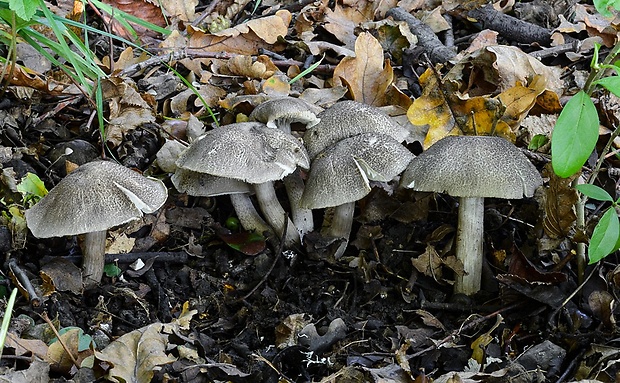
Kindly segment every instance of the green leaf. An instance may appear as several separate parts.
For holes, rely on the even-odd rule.
[[[44,184],[37,175],[32,173],[28,172],[21,180],[17,186],[17,190],[22,196],[25,201],[34,200],[35,203],[46,195],[48,192]]]
[[[548,137],[544,134],[538,134],[533,137],[528,146],[529,151],[530,150],[536,150],[543,146],[549,141]]]
[[[596,9],[600,14],[606,17],[612,17],[613,15],[611,11],[608,9],[611,7],[615,8],[616,10],[620,9],[620,1],[618,0],[594,0],[593,2]]]
[[[595,147],[599,133],[599,118],[595,107],[589,96],[582,90],[572,97],[561,112],[555,125],[551,141],[552,166],[556,175],[563,178],[567,178],[578,172],[591,154]]]
[[[616,211],[614,207],[610,207],[603,215],[594,229],[588,250],[589,264],[593,264],[601,260],[613,251],[618,241],[620,234],[620,223]]]
[[[609,77],[605,77],[599,80],[594,83],[596,85],[601,85],[615,95],[619,97],[620,97],[620,77],[618,76],[611,76]]]
[[[117,277],[121,275],[122,271],[119,267],[112,263],[108,263],[110,264],[105,264],[104,269],[104,273],[105,273],[107,277]]]
[[[614,202],[613,198],[602,188],[595,185],[589,184],[582,184],[574,187],[583,194],[593,199],[601,201],[605,201]]]
[[[20,18],[26,21],[30,21],[35,14],[39,4],[39,1],[27,0],[9,0],[9,8]]]

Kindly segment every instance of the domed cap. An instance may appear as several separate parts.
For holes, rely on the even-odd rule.
[[[140,217],[145,213],[151,213],[159,209],[167,199],[167,189],[161,181],[143,176],[121,165],[106,161],[94,161],[81,166],[61,180],[45,197],[25,213],[27,224],[34,236],[40,238],[80,234],[106,230],[114,226],[120,225]]]
[[[372,106],[352,101],[340,101],[316,116],[321,120],[318,124],[306,131],[303,139],[311,159],[328,147],[343,139],[363,133],[379,133],[389,135],[397,141],[402,142],[408,136],[409,132],[395,122],[386,114],[377,108]]]
[[[264,102],[255,107],[249,117],[253,121],[258,121],[264,123],[271,128],[278,128],[286,132],[290,132],[290,124],[296,122],[305,124],[307,128],[314,126],[320,121],[315,114],[321,112],[320,108],[301,99],[289,97],[283,97],[270,100]]]
[[[438,192],[460,197],[490,197],[512,199],[519,199],[532,196],[536,188],[542,184],[542,179],[538,171],[525,156],[511,143],[503,138],[490,136],[447,136],[434,144],[411,162],[403,174],[401,180],[402,186],[421,191]]]
[[[345,203],[357,201],[367,195],[371,189],[369,180],[385,182],[390,181],[404,170],[408,164],[414,157],[404,146],[390,136],[374,133],[364,133],[340,141],[319,154],[313,161],[300,204],[304,207],[314,209],[341,205]]]
[[[291,135],[257,122],[249,122],[228,125],[211,130],[194,142],[179,158],[176,163],[178,167],[196,172],[209,174],[221,177],[231,178],[254,184],[262,183],[281,179],[292,172],[299,166],[307,169],[309,165],[309,159],[306,151],[301,142]]]

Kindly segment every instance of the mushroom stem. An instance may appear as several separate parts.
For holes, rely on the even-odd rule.
[[[262,218],[255,208],[248,194],[246,193],[230,194],[230,199],[238,219],[245,230],[252,231],[262,234],[266,232],[272,232],[271,228]]]
[[[82,248],[83,257],[82,268],[84,286],[87,288],[91,288],[101,281],[105,263],[105,243],[107,230],[85,233]]]
[[[312,210],[310,209],[302,208],[300,203],[304,189],[304,183],[301,177],[300,171],[298,168],[295,172],[284,178],[283,182],[287,192],[291,211],[291,218],[299,233],[301,239],[303,239],[304,235],[314,230],[314,224]]]
[[[343,241],[337,250],[334,255],[336,259],[340,258],[344,253],[348,245],[349,237],[351,232],[355,207],[355,202],[349,202],[335,207],[333,211],[332,222],[325,232],[325,234],[334,237],[343,239]]]
[[[288,216],[278,201],[272,181],[258,184],[254,184],[257,199],[262,212],[267,222],[275,229],[276,233],[282,237],[286,247],[290,247],[300,243],[300,237],[293,223],[289,221],[288,225],[285,225]],[[285,226],[287,227],[287,232],[283,234]]]
[[[465,275],[456,277],[454,288],[455,293],[462,293],[468,295],[476,294],[480,290],[483,259],[484,209],[484,198],[480,197],[461,197],[459,206],[458,217],[458,226],[456,240],[456,256],[462,262]]]

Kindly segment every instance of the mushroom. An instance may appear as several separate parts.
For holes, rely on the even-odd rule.
[[[311,128],[321,121],[317,118],[316,114],[320,113],[323,109],[302,99],[289,97],[280,97],[260,103],[252,112],[249,117],[250,120],[262,122],[271,128],[277,128],[289,134],[291,133],[291,123],[297,122],[306,125],[306,129]],[[304,188],[304,182],[298,169],[294,172],[283,179],[289,200],[291,211],[291,218],[301,237],[314,229],[313,215],[311,210],[301,208],[300,201]]]
[[[256,106],[249,116],[250,121],[258,121],[264,123],[269,127],[279,129],[286,133],[291,133],[291,123],[298,122],[304,124],[308,128],[316,125],[319,121],[316,115],[322,110],[321,108],[298,98],[286,97],[268,100]]]
[[[536,188],[542,184],[542,179],[537,170],[515,146],[503,138],[484,136],[449,136],[440,140],[412,161],[402,175],[401,184],[413,190],[445,193],[459,198],[458,225],[456,240],[456,256],[463,264],[465,275],[456,277],[454,289],[455,293],[474,294],[480,290],[483,255],[483,239],[484,197],[519,199],[532,196]]]
[[[374,132],[388,135],[400,142],[404,141],[409,134],[407,130],[396,123],[387,115],[377,108],[372,106],[353,101],[341,101],[333,105],[316,116],[321,120],[305,132],[303,139],[311,159],[328,147],[343,139],[362,133]]]
[[[139,218],[145,213],[152,213],[159,209],[167,199],[167,189],[161,181],[143,176],[121,165],[106,161],[94,161],[81,166],[61,180],[43,199],[25,212],[27,224],[33,235],[38,238],[44,238],[71,235],[85,234],[83,246],[83,270],[85,285],[90,288],[100,281],[103,273],[104,263],[106,230]]]
[[[279,203],[274,190],[273,181],[278,180],[293,172],[298,166],[309,168],[309,160],[305,149],[301,143],[291,135],[257,122],[248,122],[228,125],[208,132],[192,143],[189,147],[179,158],[176,163],[179,168],[196,172],[234,179],[253,184],[260,207],[267,221],[285,241],[288,247],[299,242],[299,234],[293,225],[286,225],[286,214]],[[283,233],[285,225],[290,229]]]
[[[271,227],[265,222],[255,208],[249,196],[253,191],[251,185],[240,180],[236,179],[221,177],[203,173],[196,172],[185,169],[178,168],[172,176],[171,180],[173,184],[178,191],[189,195],[203,197],[210,197],[222,195],[229,195],[232,204],[238,219],[246,230],[255,231],[259,233],[270,232],[272,231]]]
[[[334,256],[339,257],[345,252],[352,226],[355,202],[368,194],[371,189],[370,181],[388,182],[400,174],[414,157],[407,149],[396,140],[388,135],[376,133],[363,133],[340,141],[318,154],[313,161],[301,201],[302,206],[313,209],[335,207],[331,224],[325,233],[330,236],[345,239]]]

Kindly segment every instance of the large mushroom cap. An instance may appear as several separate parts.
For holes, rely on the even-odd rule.
[[[380,133],[390,136],[401,143],[410,133],[404,128],[400,126],[387,115],[375,107],[357,102],[353,101],[340,101],[316,116],[320,119],[318,124],[306,131],[303,139],[311,159],[313,158],[320,152],[339,141],[362,133]]]
[[[292,172],[299,166],[307,169],[309,165],[309,159],[306,151],[301,142],[291,135],[276,129],[272,129],[259,122],[236,123],[211,130],[194,142],[177,160],[177,167],[192,171],[241,180],[250,183],[257,184],[281,179]]]
[[[403,174],[401,180],[401,185],[420,191],[429,191],[443,193],[460,197],[490,197],[512,199],[519,199],[532,196],[536,188],[542,184],[542,179],[537,170],[524,155],[510,142],[500,137],[484,136],[448,136],[438,141],[411,162]]]
[[[266,101],[256,106],[249,116],[250,120],[264,123],[271,128],[278,128],[282,129],[286,126],[290,132],[290,124],[296,122],[305,124],[307,128],[314,126],[320,121],[315,114],[321,112],[320,108],[301,99],[289,97],[283,97]]]
[[[83,165],[65,177],[40,201],[25,213],[27,224],[34,236],[40,238],[80,234],[105,230],[141,217],[143,213],[152,213],[163,205],[167,197],[167,189],[161,181],[143,176],[121,165],[105,161],[95,161]]]
[[[374,133],[365,133],[342,140],[319,154],[313,161],[302,198],[301,205],[308,208],[316,209],[340,205],[359,200],[370,192],[369,180],[386,182],[394,178],[403,171],[414,156],[403,146],[399,142],[387,135]]]

